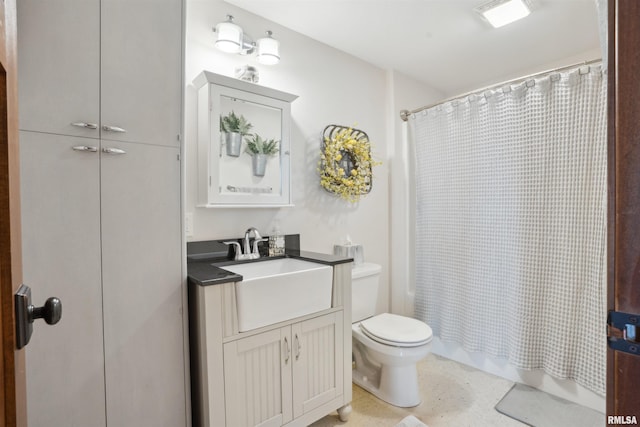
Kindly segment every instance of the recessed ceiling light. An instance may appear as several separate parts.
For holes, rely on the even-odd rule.
[[[530,4],[528,0],[493,0],[476,7],[474,10],[481,15],[495,28],[501,27],[508,24],[525,17],[531,13]]]

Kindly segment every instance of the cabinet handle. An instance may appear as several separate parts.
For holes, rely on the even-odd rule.
[[[298,360],[300,356],[302,347],[297,333],[295,335],[296,354],[296,360]]]
[[[285,360],[284,359],[286,365],[287,364],[290,358],[290,349],[287,337],[284,338],[284,342]]]
[[[103,148],[102,151],[103,153],[112,154],[118,154],[116,155],[126,154],[126,151],[121,149],[108,147],[107,148]]]
[[[74,122],[70,124],[73,126],[80,127],[90,129],[96,129],[98,128],[97,124],[92,123],[80,122]]]
[[[115,132],[124,133],[127,131],[124,129],[119,127],[103,125],[102,128],[102,130],[110,132]]]
[[[89,146],[75,146],[71,148],[76,151],[89,152],[96,152],[98,151],[97,147]]]

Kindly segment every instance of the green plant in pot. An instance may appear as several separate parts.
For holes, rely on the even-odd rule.
[[[244,136],[248,135],[253,125],[242,115],[236,115],[234,111],[231,111],[228,115],[220,117],[220,129],[223,134],[224,142],[226,146],[227,155],[235,157],[239,157],[240,154],[242,141]]]
[[[252,156],[253,175],[261,177],[264,176],[266,170],[266,166],[268,158],[275,155],[279,152],[279,141],[272,139],[264,139],[257,134],[252,134],[247,140],[245,151],[248,154]]]

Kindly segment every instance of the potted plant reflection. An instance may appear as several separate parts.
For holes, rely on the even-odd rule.
[[[269,157],[273,156],[279,152],[279,141],[272,139],[265,140],[257,134],[253,134],[246,140],[247,144],[245,150],[246,153],[252,156],[253,175],[256,176],[261,177],[265,175],[267,162]]]
[[[232,111],[225,116],[221,116],[220,123],[220,127],[223,137],[223,142],[226,147],[226,152],[228,156],[236,157],[240,156],[242,141],[244,136],[248,135],[252,127],[251,123],[247,121],[243,115],[236,115],[234,111]]]

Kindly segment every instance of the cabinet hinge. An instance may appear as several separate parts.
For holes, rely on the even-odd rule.
[[[607,340],[609,348],[614,350],[636,355],[640,355],[640,337],[637,335],[640,328],[640,314],[632,314],[613,311],[609,311],[607,319]]]

